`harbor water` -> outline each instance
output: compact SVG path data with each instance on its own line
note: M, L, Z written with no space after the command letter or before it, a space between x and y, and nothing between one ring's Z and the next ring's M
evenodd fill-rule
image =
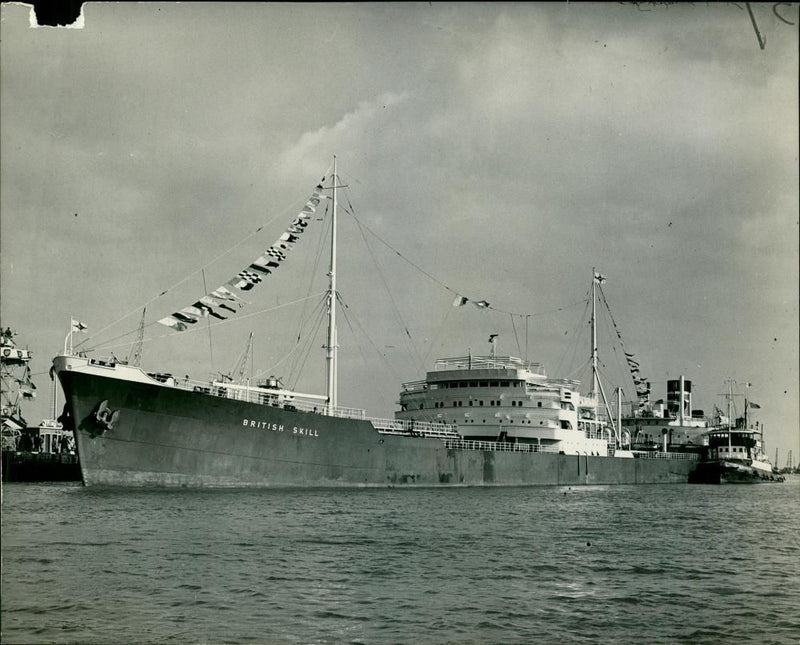
M795 477L785 483L744 486L647 485L643 486L504 488L414 488L313 490L101 490L73 484L10 484L3 487L2 546L2 643L675 643L799 643L800 635L800 483Z

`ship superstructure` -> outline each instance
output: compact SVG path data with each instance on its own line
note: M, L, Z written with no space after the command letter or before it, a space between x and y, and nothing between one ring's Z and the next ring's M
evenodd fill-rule
M578 381L548 378L542 365L509 356L469 356L439 359L424 380L403 383L396 418L406 421L445 423L455 425L459 433L465 440L501 442L530 447L535 451L561 452L565 454L607 455L609 443L614 444L614 439L605 419L595 414L597 407L595 398L581 396Z
M692 403L692 381L680 375L680 379L667 380L667 399L659 399L654 402L646 401L637 406L632 404L633 412L623 417L621 421L623 432L629 435L633 448L641 450L686 450L701 451L708 443L707 432L710 424L702 409L694 409Z

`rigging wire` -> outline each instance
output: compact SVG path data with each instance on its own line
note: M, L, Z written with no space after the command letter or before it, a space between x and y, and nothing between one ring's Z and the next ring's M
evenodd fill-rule
M459 291L452 288L425 270L417 264L405 256L398 250L391 245L369 227L358 219L352 211L350 214L357 222L361 226L366 230L380 242L408 264L437 284L454 295L462 295L464 291ZM500 313L521 317L534 317L541 316L562 311L583 302L582 300L551 310L534 313L521 313L506 311L490 304L484 308L491 309Z
M304 301L309 298L314 298L327 293L323 291L323 294L317 293L307 297L297 299L289 302L246 314L240 315L236 317L213 323L212 327L216 328L222 325L285 308ZM103 343L81 351L87 353L101 349L107 350L122 347L127 347L129 343L110 345ZM147 339L143 339L143 342L149 342L168 337L175 337L175 332L168 332L159 336L154 336ZM200 328L188 329L180 333L180 337L185 337L195 332L201 331L202 327ZM135 332L130 330L123 335L105 342L111 342ZM158 323L150 323L148 326Z
M330 220L327 216L328 212L328 204L326 203L325 211L322 217L326 224L319 237L317 249L314 258L313 268L309 274L309 279L307 293L311 293L314 281L324 250L324 243L327 236L327 232L330 228ZM306 303L305 303L298 319L296 344L300 343L307 310ZM294 363L290 368L290 374L294 374L297 369L298 372L297 377L299 380L299 372L303 367L298 368L299 355L296 355ZM303 365L306 363L304 359ZM289 379L293 378L290 375Z
M211 324L210 317L207 317L207 325L209 345L210 355L210 366L213 373L214 368L213 347L211 329ZM202 270L203 285L203 289L204 293L208 293L205 275L205 269Z
M630 365L628 362L623 339L620 331L607 300L606 296L602 288L602 285L598 285L602 302L615 332L617 338L619 342L619 346L624 354L621 358L616 351L616 346L612 346L621 365L624 360L625 365L622 369L623 374L627 374L630 378L630 380L634 387L632 391L637 393L636 399L638 399L638 392L635 379ZM623 380L627 380L624 376Z
M299 349L295 356L295 360L291 366L287 380L294 388L299 380L303 370L307 362L320 329L326 317L326 310L328 294L326 290L312 312L311 324L309 325L311 329L304 339L304 344L298 343L294 347Z
M449 317L450 313L453 309L452 307L447 307L445 314L432 340L424 357L425 364L427 364L431 353L436 346L438 339L442 332Z
M571 334L573 342L566 345L559 361L556 373L560 373L565 367L565 365L575 365L578 348L582 338L581 330L583 327L590 308L591 290L589 289L583 299L584 309ZM583 369L586 364L582 361L579 367L573 370L570 374L574 374ZM571 353L571 356L567 356Z
M304 200L296 199L289 204L275 214L275 215L227 249L217 255L208 262L165 289L145 303L136 307L110 323L76 345L77 349L94 337L96 337L111 327L117 324L134 313L149 305L218 261L262 231L267 226L296 208L296 206ZM328 167L323 178L326 177L332 165Z
M518 354L521 354L522 352L520 345L519 339L518 337L513 315L510 316L513 331L518 350Z
M372 339L361 324L358 319L352 311L350 311L350 307L340 298L338 300L342 305L344 310L346 310L351 313L356 324L361 332L366 338L367 340L386 365L389 370L391 371L397 382L401 382L401 377L396 372L393 366L386 358L385 354L380 351Z
M627 386L627 380L632 378L629 371L623 368L620 354L618 348L622 346L622 341L618 329L616 335L619 342L613 342L613 337L611 343L609 344L614 361L614 367L617 373L612 382L624 382ZM603 304L602 310L605 315L604 321L607 326L611 322L612 329L616 327L614 323L613 317L604 296L601 291L601 304ZM610 361L607 366L611 367Z
M401 314L383 273L378 263L361 226L359 220L354 217L362 237L378 274L390 300L393 309L408 339L411 352L417 363L417 367L420 371L424 371L424 364L422 361L407 325ZM343 209L352 216L353 212ZM350 204L348 199L348 206Z
M301 348L299 345L295 345L291 350L275 363L266 369L260 369L256 374L256 378L260 377L265 374L269 373L273 375L277 368L286 360L297 352L305 349L306 353L306 359L311 347L310 342L305 348ZM299 375L292 383L287 377L287 384L288 389L292 390L296 389L297 383L299 379ZM317 319L315 334L317 333L322 320L324 320L324 314ZM326 302L324 298L322 302Z
M356 335L350 320L350 313L349 308L341 298L337 298L342 307L341 311L344 319L354 336ZM389 367L398 382L400 381L400 377L395 373L390 363L386 360L385 355L380 352L370 338L367 337L370 343L377 353L383 357L384 361ZM374 387L375 379L368 379L368 381L381 400L384 407L391 407L387 403L381 391ZM363 365L367 368L368 362L360 344L356 343ZM361 328L360 323L358 328Z

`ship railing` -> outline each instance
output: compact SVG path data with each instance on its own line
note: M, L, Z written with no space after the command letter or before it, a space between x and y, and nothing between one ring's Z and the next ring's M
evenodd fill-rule
M275 392L262 388L256 388L226 387L226 383L213 383L183 378L175 378L170 375L164 382L177 388L209 395L297 411L312 412L343 418L360 419L366 419L365 409L338 406L329 411L323 396L318 396L304 395L300 393L287 394L283 392Z
M353 419L358 419L362 420L366 419L366 411L363 409L338 406L334 408L329 416ZM325 413L327 414L327 411L323 409L318 409L320 405L316 405L314 411ZM311 410L305 409L305 411L313 411Z
M435 371L456 370L497 369L524 369L541 375L545 375L545 369L541 363L523 361L522 359L516 357L504 356L493 357L489 356L468 356L464 357L443 358L436 361L434 367Z
M646 459L659 459L682 460L696 461L701 456L697 453L685 452L671 452L645 451L633 450L632 452L635 458Z
M558 447L524 443L499 442L495 441L473 440L459 438L457 439L445 439L444 444L450 449L486 451L538 453L557 453L561 451Z
M416 381L408 382L402 384L403 392L419 392L424 391L428 389L428 383L424 380L420 380Z
M369 417L367 420L382 434L388 434L408 436L422 436L432 438L447 438L458 439L460 436L457 431L457 426L450 424L430 422Z

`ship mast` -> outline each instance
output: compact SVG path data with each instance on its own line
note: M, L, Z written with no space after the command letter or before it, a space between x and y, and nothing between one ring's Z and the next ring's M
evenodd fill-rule
M334 155L333 163L332 190L331 248L330 257L328 304L328 324L326 357L327 373L326 385L327 411L329 415L333 413L337 405L337 354L336 321L336 242L337 188L336 158Z
M728 397L727 396L728 402L727 410L728 414L728 454L730 455L732 451L732 401L733 397L732 386L734 381L732 379L728 379L729 388Z
M593 267L592 294L591 334L591 349L592 371L592 383L591 394L594 401L594 416L596 420L598 416L598 410L597 393L599 381L597 366L598 360L596 326L596 287L599 279L599 275Z
M606 279L593 268L592 291L591 339L592 381L592 386L591 393L594 403L594 417L595 421L599 421L598 391L602 398L610 425L615 437L615 441L619 442L619 437L613 415L611 414L609 405L599 377L598 366L598 355L596 321L596 286Z

